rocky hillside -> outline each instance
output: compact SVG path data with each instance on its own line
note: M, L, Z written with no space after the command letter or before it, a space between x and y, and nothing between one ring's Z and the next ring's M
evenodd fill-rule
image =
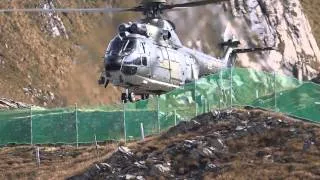
M248 67L262 70L279 72L288 75L294 76L302 80L308 80L316 75L320 69L320 52L308 21L305 15L299 0L235 0L231 0L226 3L218 5L209 5L205 7L200 7L178 12L171 12L167 15L177 23L178 31L186 44L190 43L196 48L203 50L214 55L221 56L222 54L218 47L218 43L224 40L227 40L234 36L242 42L241 46L245 48L248 47L277 47L277 51L252 54L242 54L238 56L237 66ZM316 13L312 14L312 9L320 6L317 0L308 0L303 2L311 18L317 19ZM312 21L316 28L319 23Z
M211 179L320 179L320 169L318 163L320 159L320 144L317 140L320 136L320 130L319 126L301 122L287 117L258 110L234 110L232 111L212 112L195 118L188 122L182 122L165 133L158 137L150 138L145 141L129 145L129 147L121 147L110 157L94 165L83 173L68 179L72 180L103 179L200 179L208 180Z
M140 15L131 13L117 14L90 14L82 13L60 14L52 13L48 14L34 13L28 14L18 13L8 14L0 14L0 96L42 106L63 106L76 104L87 105L118 102L119 96L119 89L110 86L106 89L99 87L96 82L101 71L102 57L107 44L115 34L116 27L119 23L137 19ZM279 52L266 53L255 55L243 55L239 58L238 65L273 71L278 71L304 79L308 79L316 73L319 63L319 50L312 35L307 19L303 14L298 0L291 1L281 0L266 1L258 0L231 0L230 3L225 3L221 5L212 5L170 13L166 15L176 23L178 32L185 44L190 45L217 56L221 55L221 50L217 50L217 44L222 40L234 35L241 40L243 47L262 46L278 46ZM63 7L103 7L107 6L118 7L123 6L127 7L134 5L135 1L114 0L110 1L102 0L73 0L69 1L47 0L13 0L0 2L0 8L7 8L40 7L44 8ZM320 6L318 0L301 0L309 17L311 24L315 29L316 37L320 38L319 34L316 11ZM268 4L263 2L273 2ZM193 22L197 22L196 27Z
M63 14L17 13L0 15L0 97L5 97L28 103L36 104L42 106L63 106L77 104L84 105L117 102L119 98L119 89L110 86L106 89L100 88L97 84L97 80L100 75L103 54L108 42L112 37L119 22L124 21L128 21L130 14L124 14L115 17L111 15L99 14L83 14L79 13ZM107 3L103 1L59 1L41 0L37 1L27 0L14 0L9 2L0 1L0 8L7 8L40 7L46 8L61 7L99 7L115 5L119 4L114 2Z

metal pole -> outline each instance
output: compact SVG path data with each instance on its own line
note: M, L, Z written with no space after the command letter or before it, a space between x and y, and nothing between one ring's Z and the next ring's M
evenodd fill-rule
M233 95L233 69L231 66L230 80L230 103L231 109L233 106L233 99L232 101Z
M40 167L40 148L38 147L36 147L36 154L37 166Z
M277 108L277 97L276 92L277 94L276 87L276 74L274 71L274 101L275 111L277 112L278 111Z
M144 129L143 123L141 123L140 126L141 136L143 142L145 140Z
M195 102L195 114L197 117L198 113L198 109L197 96L197 88L196 83L197 85L197 80L195 80L194 89L194 94L195 98L194 96Z
M125 121L126 117L125 112L126 110L125 103L123 100L123 120L124 132L124 136L125 144L127 140L126 137L127 137L126 130L126 119Z
M159 95L157 95L157 114L158 128L159 135L161 132L160 117L160 113L159 115L160 111L160 108Z
M175 127L177 124L177 113L175 109L174 111L174 119Z
M76 125L76 145L78 149L79 147L79 134L78 123L78 119L77 106L77 102L75 105L75 119L76 123L75 121Z
M219 75L219 84L220 82L219 89L220 89L219 94L219 111L221 111L221 106L222 98L221 100L222 94L222 85L223 87L222 78L222 70L220 70Z
M32 115L33 117L32 112L32 106L30 106L30 143L32 147L33 143L33 124Z

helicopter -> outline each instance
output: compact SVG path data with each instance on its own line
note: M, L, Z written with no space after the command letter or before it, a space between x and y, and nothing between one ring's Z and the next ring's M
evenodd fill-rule
M117 34L110 42L105 52L103 60L104 71L101 74L98 83L106 88L110 83L124 89L124 91L121 96L121 102L135 101L136 94L143 99L148 99L150 95L159 95L177 88L202 77L216 72L220 69L233 66L237 54L250 52L274 50L273 47L238 48L241 42L233 37L220 43L224 53L223 57L219 58L210 56L201 52L187 47L182 44L176 32L175 24L171 21L163 18L162 15L165 11L174 10L180 10L186 8L225 2L230 0L202 0L177 4L168 4L166 0L142 0L139 6L131 8L92 8L72 9L74 8L58 9L0 9L0 13L9 12L58 12L67 13L71 12L104 13L142 12L144 18L135 22L123 23L119 25Z
M273 50L273 47L257 48L239 49L240 42L234 38L224 42L220 43L222 49L224 49L224 54L222 58L212 57L201 52L187 47L182 44L175 31L176 29L174 23L169 20L163 19L161 15L164 11L179 8L184 8L222 2L228 0L210 0L168 5L166 0L143 0L140 5L129 10L143 13L145 17L139 21L119 24L118 33L109 44L104 57L104 64L105 70L102 74L98 82L106 87L111 83L116 86L124 88L125 92L122 93L121 100L125 102L130 101L135 101L135 94L141 96L141 99L147 99L150 94L155 95L159 95L172 90L192 81L199 79L200 77L214 73L223 68L230 67L234 64L236 54L258 51Z

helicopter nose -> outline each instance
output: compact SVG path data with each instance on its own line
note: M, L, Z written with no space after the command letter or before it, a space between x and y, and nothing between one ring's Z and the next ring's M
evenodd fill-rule
M121 66L121 64L122 58L118 56L111 55L106 57L105 58L105 70L108 71L116 71L120 70Z

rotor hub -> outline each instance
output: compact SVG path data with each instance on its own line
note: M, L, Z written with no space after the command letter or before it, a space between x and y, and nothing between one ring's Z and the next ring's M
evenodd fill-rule
M145 4L156 3L166 3L166 0L142 0L141 3L141 4Z

